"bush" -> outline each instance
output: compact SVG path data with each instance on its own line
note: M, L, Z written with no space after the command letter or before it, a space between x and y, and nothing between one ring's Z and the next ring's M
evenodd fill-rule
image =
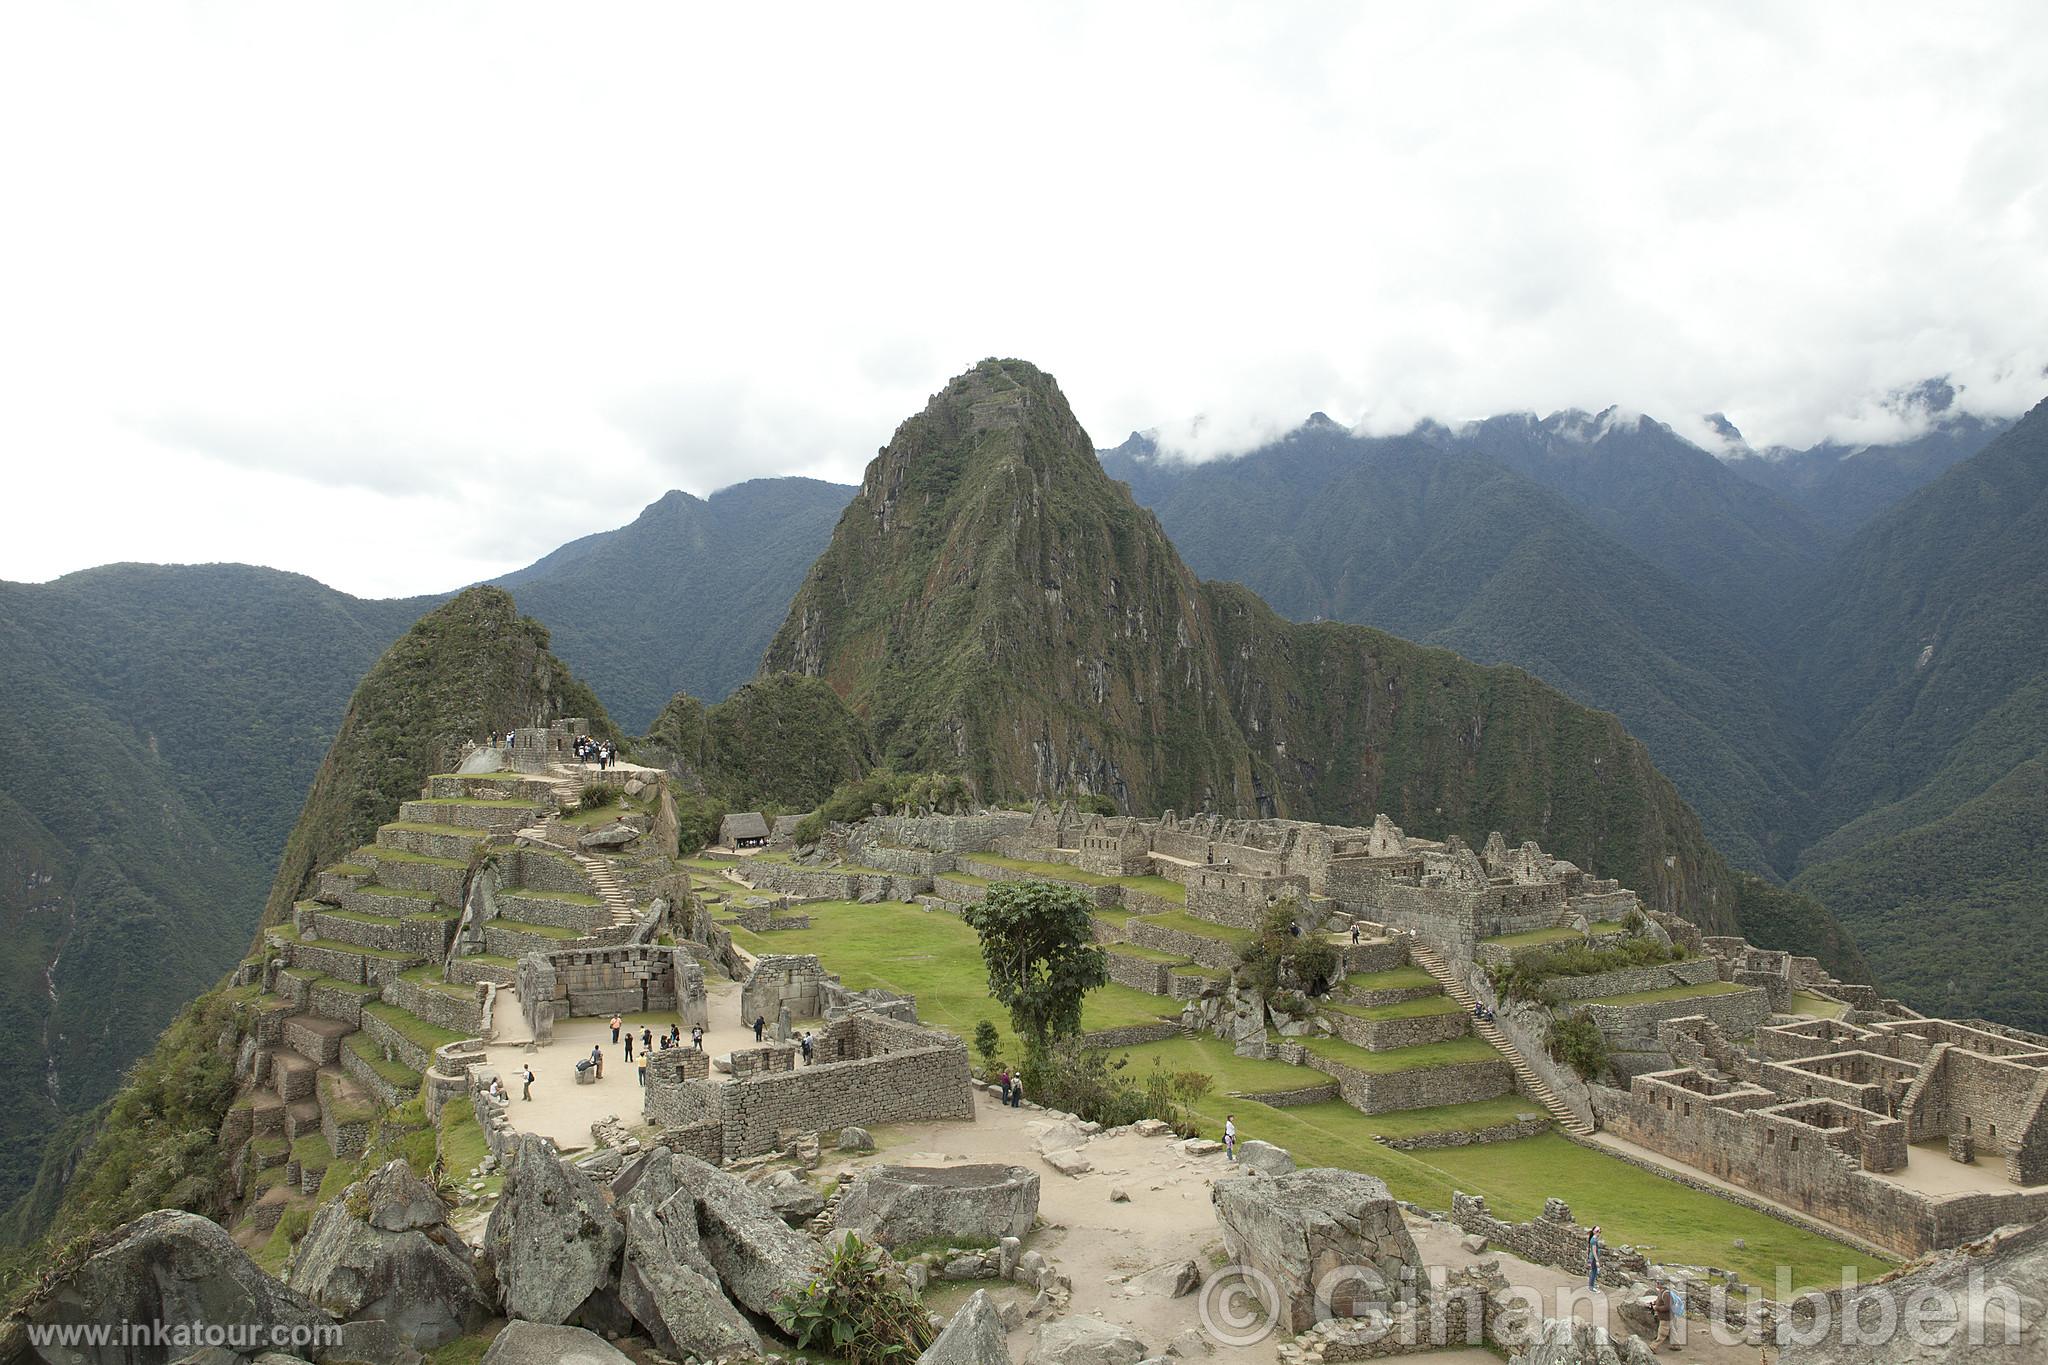
M1155 1059L1150 1069L1135 1077L1128 1075L1128 1058L1113 1058L1105 1051L1070 1039L1052 1047L1027 1081L1027 1093L1039 1103L1076 1114L1081 1119L1116 1128L1148 1118L1164 1120L1184 1135L1194 1135L1194 1124L1186 1108L1208 1092L1213 1082L1208 1072L1168 1070Z
M1106 795L1095 793L1083 793L1072 798L1079 813L1112 816L1120 814L1119 808L1114 800Z
M1611 947L1596 948L1583 943L1549 952L1521 957L1507 964L1493 964L1486 969L1489 979L1501 997L1553 1004L1557 997L1544 989L1547 982L1557 978L1589 975L1630 967L1667 964L1687 957L1684 947L1651 937L1636 937Z
M678 820L678 840L677 855L681 857L693 856L715 841L724 816L729 813L725 803L705 795L684 791L672 781L671 792Z
M857 781L841 784L817 809L804 817L795 830L795 841L800 845L816 844L829 823L854 823L869 817L877 805L887 812L898 813L922 807L956 812L968 799L968 788L960 777L941 773L899 774L887 769L877 769Z
M1341 959L1336 949L1318 935L1292 933L1298 902L1285 900L1268 910L1255 941L1243 952L1239 972L1242 982L1270 998L1284 991L1296 991L1308 995L1321 994L1336 974Z
M997 1069L1001 1045L1000 1035L992 1021L984 1019L977 1024L973 1040L975 1049L982 1059L985 1070L993 1072Z
M586 810L602 809L613 804L620 793L617 789L605 783L593 781L584 784L580 789L578 799L579 806Z
M1608 1065L1609 1057L1604 1037L1590 1014L1582 1009L1553 1022L1549 1046L1551 1057L1568 1066L1582 1079L1589 1080L1605 1071Z
M888 1255L848 1233L829 1250L816 1278L802 1293L784 1297L775 1316L785 1321L798 1349L829 1353L852 1365L891 1365L918 1357L936 1336L929 1317L907 1286L892 1272Z

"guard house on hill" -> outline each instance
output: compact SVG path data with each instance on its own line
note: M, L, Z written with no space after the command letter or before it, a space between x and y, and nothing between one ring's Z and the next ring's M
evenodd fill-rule
M736 849L760 848L767 844L771 832L766 820L760 812L727 814L720 824L719 843L723 846Z

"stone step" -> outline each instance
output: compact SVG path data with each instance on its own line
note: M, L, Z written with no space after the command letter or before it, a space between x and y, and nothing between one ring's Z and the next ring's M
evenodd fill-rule
M283 1038L288 1049L317 1066L338 1063L342 1039L355 1030L352 1026L341 1021L314 1015L299 1015L286 1020Z
M1473 1019L1475 1032L1507 1060L1520 1089L1530 1098L1536 1099L1566 1132L1579 1136L1589 1136L1594 1130L1559 1098L1535 1072L1506 1033L1494 1023ZM1411 950L1412 960L1436 979L1445 992L1470 1015L1476 1003L1471 991L1435 950L1417 942Z
M285 1135L294 1141L308 1134L320 1131L321 1123L321 1109L317 1100L300 1100L285 1106Z
M376 846L428 856L467 860L475 848L491 836L491 831L427 822L409 822L401 821L380 826L376 838Z
M315 1097L315 1080L319 1064L294 1051L279 1051L273 1058L271 1080L273 1090L279 1100L287 1104L296 1101Z
M251 1134L255 1136L284 1135L286 1127L286 1103L270 1091L259 1091L252 1094L250 1107L252 1112Z

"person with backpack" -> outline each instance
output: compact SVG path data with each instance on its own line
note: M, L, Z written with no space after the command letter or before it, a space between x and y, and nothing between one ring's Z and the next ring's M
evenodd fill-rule
M535 1075L529 1063L523 1067L523 1078L522 1101L531 1101L531 1089L535 1079Z

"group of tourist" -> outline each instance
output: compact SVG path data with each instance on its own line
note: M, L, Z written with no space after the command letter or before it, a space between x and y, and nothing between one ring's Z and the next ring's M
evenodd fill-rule
M609 741L598 741L587 735L578 735L574 741L574 751L579 761L588 764L594 763L601 771L609 768L616 760L616 745Z
M1006 1065L998 1077L1000 1101L1005 1107L1017 1108L1021 1104L1022 1092L1021 1078L1017 1077Z
M1472 1014L1475 1019L1482 1022L1492 1022L1495 1017L1494 1011L1481 1002L1475 1002L1472 1009Z

